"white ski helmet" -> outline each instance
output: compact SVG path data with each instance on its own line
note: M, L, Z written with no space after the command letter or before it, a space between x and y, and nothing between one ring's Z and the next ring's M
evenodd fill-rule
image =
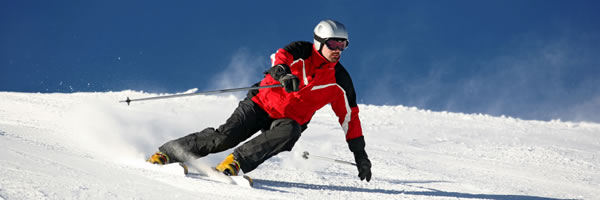
M326 40L330 38L338 38L348 40L348 35L347 31L345 27L342 23L332 20L324 20L317 24L317 25L314 30L314 43L317 48L318 51L322 51L321 50Z

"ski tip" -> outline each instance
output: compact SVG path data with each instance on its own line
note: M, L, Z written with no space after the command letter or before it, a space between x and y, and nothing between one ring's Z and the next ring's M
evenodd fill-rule
M253 184L253 179L246 175L243 175L243 178L247 180L249 183L250 187L251 187L255 186Z
M179 165L184 169L184 173L186 176L189 172L187 165L186 165L183 163L179 163Z

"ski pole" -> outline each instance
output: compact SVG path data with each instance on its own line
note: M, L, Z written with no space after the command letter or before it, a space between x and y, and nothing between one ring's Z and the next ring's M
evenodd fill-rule
M130 99L128 96L126 100L120 101L118 102L120 103L127 103L129 106L131 102L136 101L143 101L152 100L163 99L174 98L190 96L198 95L213 94L241 91L254 90L266 88L283 87L281 84L276 84L277 85L256 86L251 87L235 88L226 89L210 91L199 92L183 94L168 95L164 96L160 96L144 98L134 99Z
M356 164L351 162L335 159L325 157L316 155L312 155L312 157L323 160L330 161L338 163L351 165L356 166ZM308 159L310 154L306 151L304 151L302 156L304 159Z

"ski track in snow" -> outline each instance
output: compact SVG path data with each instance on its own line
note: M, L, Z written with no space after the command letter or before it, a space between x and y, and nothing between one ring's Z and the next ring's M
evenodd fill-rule
M353 162L353 157L344 140L343 132L334 113L326 106L317 113L292 151L279 154L248 174L255 179L255 188L246 188L208 179L184 177L180 171L145 163L145 159L166 141L209 127L217 127L228 118L240 99L230 96L203 96L133 103L129 106L117 102L128 97L137 98L158 95L134 91L119 92L55 94L0 92L0 199L282 199L600 199L600 125L593 123L527 121L506 117L493 117L487 115L435 112L400 106L384 106L360 105L360 116L367 145L367 150L373 165L373 179L368 183L358 179L355 167L318 160L305 160L300 157L303 151ZM232 150L200 158L206 166L215 166Z

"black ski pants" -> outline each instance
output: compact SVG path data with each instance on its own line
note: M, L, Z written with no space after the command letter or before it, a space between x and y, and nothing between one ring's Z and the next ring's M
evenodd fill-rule
M233 152L235 159L240 163L240 167L245 174L253 170L269 158L283 151L290 151L300 136L303 131L307 128L307 124L299 125L296 121L289 119L273 119L261 108L250 99L246 98L240 102L238 107L222 126L216 129L210 127L198 132L170 141L159 147L160 151L168 155L172 162L181 162L206 156L211 153L215 153L224 151L234 147L241 143L260 131L261 133L237 148Z

